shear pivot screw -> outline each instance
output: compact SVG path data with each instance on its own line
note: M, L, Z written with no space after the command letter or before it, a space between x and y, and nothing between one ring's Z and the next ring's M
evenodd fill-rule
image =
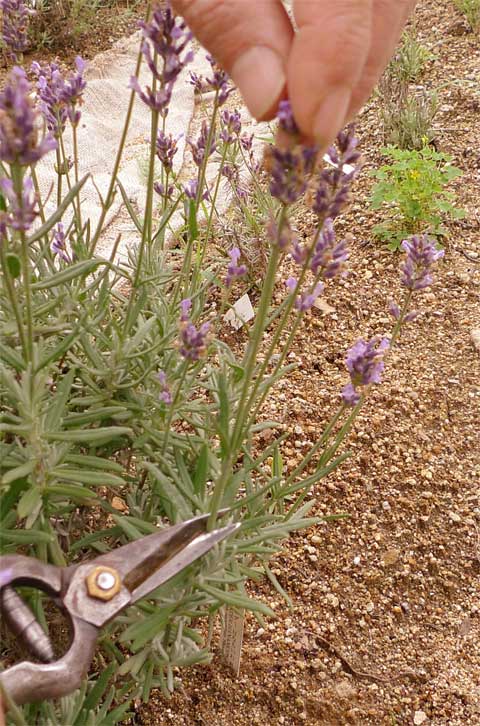
M87 589L90 596L107 601L113 598L119 592L121 585L119 574L115 569L103 566L96 566L91 572L86 579Z

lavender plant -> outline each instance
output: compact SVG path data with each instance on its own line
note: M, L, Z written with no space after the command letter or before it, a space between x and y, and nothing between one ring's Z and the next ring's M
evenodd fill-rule
M30 17L35 14L35 11L21 0L1 0L0 5L2 12L2 45L10 59L16 62L21 61L23 54L29 47L29 41L28 34Z
M172 170L177 141L167 134L165 124L174 85L191 57L188 29L167 10L156 9L142 28L143 36L139 59L151 69L152 84L141 88L137 72L130 82L133 97L138 96L152 115L148 182L141 219L123 198L138 230L138 242L127 263L116 263L115 248L108 260L95 253L113 193L121 187L116 179L126 133L122 136L109 190L96 229L83 216L77 158L73 160L74 178L64 152L64 133L78 133L79 107L84 87L82 63L67 80L56 67L34 66L39 101L33 102L25 72L15 67L0 98L1 213L0 356L0 464L2 552L23 551L62 566L199 513L209 513L211 525L225 508L224 518L241 521L240 532L113 623L100 642L101 673L93 671L81 691L60 702L24 708L25 723L113 724L123 719L133 698L148 699L152 687L168 693L175 687L174 669L210 660L210 650L197 623L203 617L210 621L223 606L245 608L260 617L273 615L270 608L246 595L245 582L263 571L279 592L284 593L267 563L289 533L313 524L311 489L349 456L338 452L371 386L379 384L384 362L402 327L414 319L411 302L431 281L431 268L440 255L426 236L405 242L406 260L401 277L406 299L390 304L394 329L381 340L359 340L346 355L346 380L335 415L293 471L284 471L279 450L287 435L261 416L264 402L277 381L292 369L284 363L303 318L323 289L347 272L349 242L336 237L334 222L347 202L361 159L352 127L341 133L329 153L331 165L318 169L317 149L302 145L288 102L279 107L279 125L293 143L288 149L272 145L266 187L260 180L249 137L242 134L240 114L222 108L232 89L226 76L212 61L212 77L193 81L214 91L212 118L189 143L197 176L185 183ZM263 195L272 214L265 233L268 243L265 277L255 302L255 320L241 332L242 349L238 356L226 341L223 313L248 283L244 254L235 246L220 252L213 242L219 219L217 200L221 182L232 186L232 204L249 214L251 195ZM36 166L46 154L57 153L57 209L49 217L36 183ZM311 240L299 243L289 216L297 203L308 204L316 220ZM184 211L183 227L176 232L180 250L164 245L169 219L176 208ZM251 186L238 184L241 158L252 172ZM41 622L46 622L42 599L33 594L30 602ZM266 447L258 438L265 427L278 432ZM208 183L206 168L217 161L217 178ZM296 273L285 280L283 261L293 263ZM274 304L276 290L282 290L282 303ZM156 179L155 164L161 163L161 179Z

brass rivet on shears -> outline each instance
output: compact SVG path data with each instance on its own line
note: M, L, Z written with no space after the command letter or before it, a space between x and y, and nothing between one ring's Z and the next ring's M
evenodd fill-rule
M113 598L119 591L121 587L120 577L117 571L112 568L104 566L96 566L86 578L87 589L90 596L99 599L107 601Z

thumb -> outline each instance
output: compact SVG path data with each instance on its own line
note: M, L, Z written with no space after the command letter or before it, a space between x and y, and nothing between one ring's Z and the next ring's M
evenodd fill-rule
M184 0L173 0L173 8L183 16L196 37L228 73L239 89L251 114L258 119L272 118L286 86L286 67L293 36L293 30L287 14L279 0Z

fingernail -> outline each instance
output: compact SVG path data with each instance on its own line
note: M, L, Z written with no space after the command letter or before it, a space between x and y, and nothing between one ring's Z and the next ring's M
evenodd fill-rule
M313 127L313 133L314 137L321 148L327 147L334 139L343 126L344 126L351 96L351 90L345 87L341 87L326 96L319 109L315 117Z
M276 106L281 95L286 82L285 70L281 59L278 54L269 48L263 46L250 48L237 60L232 69L231 76L234 83L239 89L250 112L255 118L260 119Z

